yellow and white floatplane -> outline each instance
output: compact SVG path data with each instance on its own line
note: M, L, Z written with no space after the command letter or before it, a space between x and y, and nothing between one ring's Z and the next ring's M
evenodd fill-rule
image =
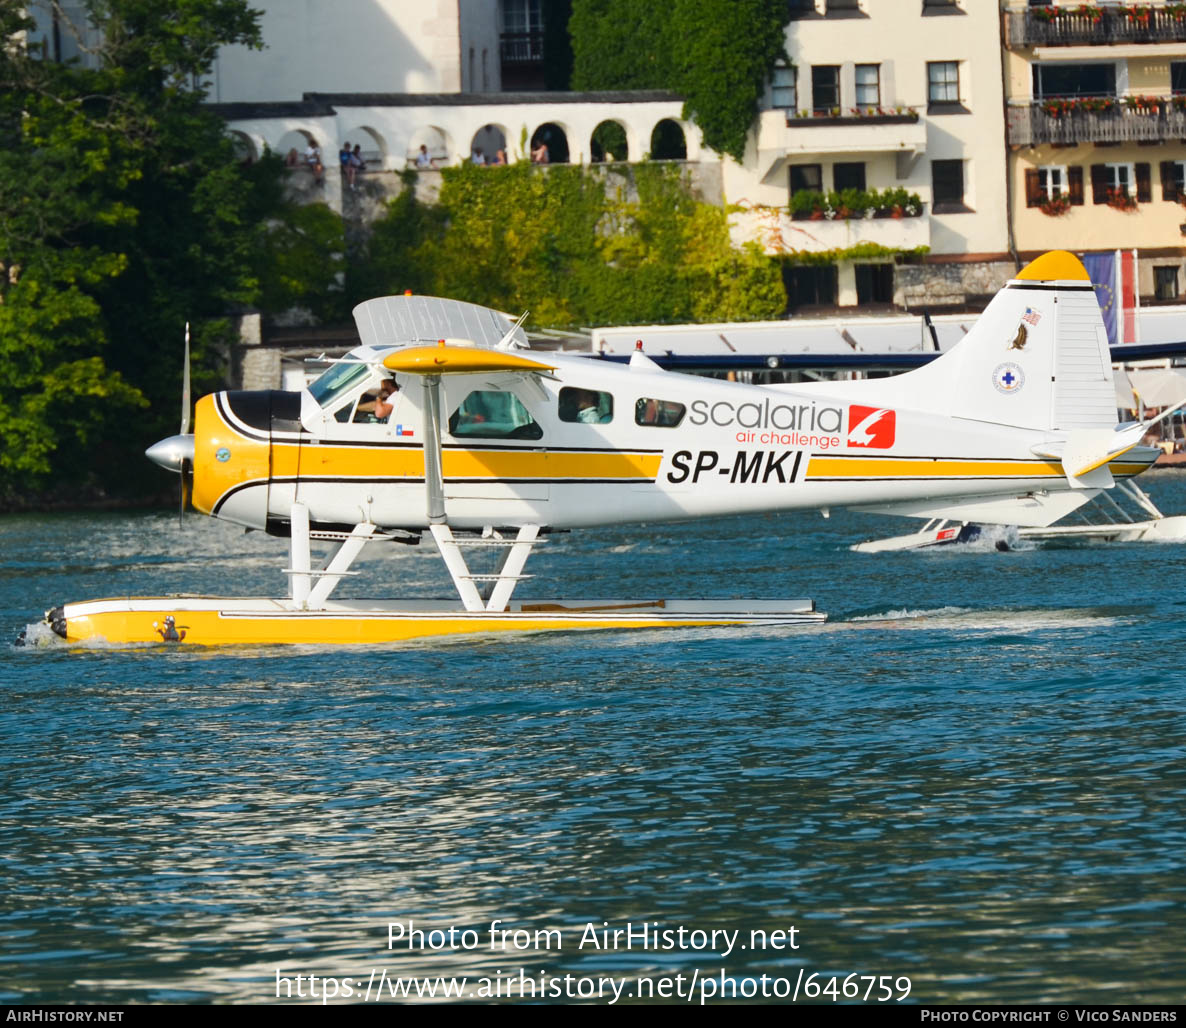
M1158 450L1140 446L1147 424L1117 424L1107 337L1088 274L1075 256L1056 250L1032 262L999 292L969 334L945 355L917 371L886 379L756 386L664 371L639 349L626 367L577 354L531 352L519 322L493 310L453 300L405 295L369 300L353 311L363 343L301 391L219 392L199 399L192 434L184 410L182 433L150 447L148 457L192 480L192 506L205 514L290 539L289 591L284 598L158 597L74 601L47 613L46 620L65 640L184 644L373 643L478 633L709 626L795 625L823 621L812 600L512 600L529 555L556 530L832 507L1010 525L1045 526L1154 462ZM427 532L439 551L458 595L446 601L333 600L332 593L365 546L419 541ZM470 571L478 553L495 554L489 574ZM324 559L313 560L314 545L330 548Z

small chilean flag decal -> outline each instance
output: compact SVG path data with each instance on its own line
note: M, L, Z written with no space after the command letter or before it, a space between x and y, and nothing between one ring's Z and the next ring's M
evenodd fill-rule
M405 426L401 424L397 424L395 427L395 435L400 436L409 437L414 436L414 432L413 428L409 426Z
M890 409L853 405L849 406L849 429L847 443L850 447L881 448L890 448L894 445L896 425L896 412Z

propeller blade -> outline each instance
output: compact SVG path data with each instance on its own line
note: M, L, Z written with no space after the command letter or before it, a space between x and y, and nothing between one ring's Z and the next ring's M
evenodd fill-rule
M181 411L181 426L179 434L184 435L189 433L191 402L190 367L190 324L186 322L185 338Z
M193 461L188 458L182 458L180 472L180 491L179 524L183 524L185 511L189 505L192 493L193 477Z

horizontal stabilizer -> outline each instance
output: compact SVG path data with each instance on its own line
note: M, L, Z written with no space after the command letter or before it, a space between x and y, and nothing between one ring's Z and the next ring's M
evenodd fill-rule
M1011 525L1026 527L1045 527L1065 516L1098 495L1099 489L1080 488L1073 491L1029 494L1013 497L983 496L949 500L924 500L902 503L852 507L857 511L922 518L939 518L988 524Z
M1073 488L1104 487L1111 484L1110 470L1106 482L1100 481L1098 473L1109 470L1104 465L1130 450L1140 442L1147 428L1142 424L1133 424L1119 431L1104 429L1081 429L1070 432L1060 458L1069 483Z

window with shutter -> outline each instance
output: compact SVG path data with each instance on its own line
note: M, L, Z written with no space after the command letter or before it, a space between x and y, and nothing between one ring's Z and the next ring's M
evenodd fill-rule
M1142 162L1135 165L1136 198L1139 203L1148 203L1152 201L1151 173L1151 164Z
M1186 161L1163 161L1160 165L1160 173L1163 196L1163 200L1174 202L1174 201L1186 203Z
M1163 197L1164 201L1173 201L1177 199L1178 193L1174 170L1175 161L1161 161L1159 167Z
M1025 183L1026 205L1031 208L1039 206L1042 200L1042 194L1039 179L1039 173L1038 169L1027 169L1025 172Z
M1071 205L1084 205L1084 193L1083 170L1081 166L1072 166L1068 168L1068 192Z
M1107 176L1107 166L1102 164L1091 165L1091 180L1093 203L1097 205L1107 203L1107 192L1108 187Z

